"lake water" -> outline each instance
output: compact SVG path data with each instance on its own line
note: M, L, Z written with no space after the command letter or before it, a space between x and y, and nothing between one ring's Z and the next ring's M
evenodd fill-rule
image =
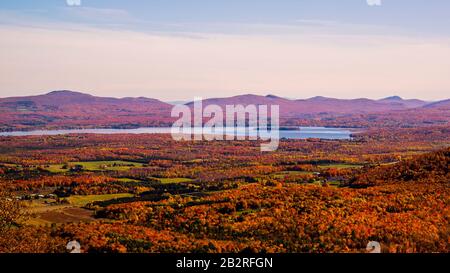
M81 129L59 130L46 130L26 131L4 132L0 132L0 136L48 136L74 134L170 134L172 129L169 127L147 127L149 128L126 129ZM278 132L280 138L293 139L321 138L322 139L351 139L351 132L349 129L317 127L299 127L298 129L280 130ZM258 131L254 128L237 127L235 134L239 136L246 136L244 135L254 136L258 135ZM193 128L193 134L199 134L202 132L202 128ZM225 130L224 135L233 135L233 127L229 130ZM212 134L212 131L205 131L204 134ZM222 133L222 131L216 131L216 135Z
M0 132L0 136L35 136L54 135L77 134L170 134L172 129L169 127L147 127L149 128L125 129L81 129L59 130L47 130L25 131L4 132ZM297 129L287 129L279 130L279 137L289 139L305 139L309 138L332 139L351 139L351 132L349 129L337 128L313 127L300 127ZM259 132L254 128L237 127L235 134L239 136L247 135L252 136L256 136ZM193 130L194 134L200 134L202 128L194 128ZM225 135L233 135L233 128L230 130L225 130ZM217 135L223 131L216 131ZM206 134L212 132L204 132Z

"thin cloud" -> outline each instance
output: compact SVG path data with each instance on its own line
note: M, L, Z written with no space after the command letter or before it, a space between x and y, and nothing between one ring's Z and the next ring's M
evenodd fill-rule
M300 21L289 24L199 23L157 24L149 22L137 22L127 11L84 7L59 9L60 16L68 20L44 18L47 11L37 10L24 12L0 11L0 23L0 75L0 97L61 89L86 90L96 94L119 96L126 95L154 97L167 100L190 99L194 95L205 97L235 95L241 92L263 94L270 90L280 96L301 98L319 95L334 97L378 97L398 94L404 97L416 97L430 100L446 98L450 81L447 74L450 69L450 41L446 38L416 36L412 35L394 35L381 27L351 25L330 21ZM123 25L111 28L115 18Z
M202 39L194 39L178 36L150 34L139 32L84 28L76 30L62 30L4 26L0 30L1 39L0 44L0 75L1 97L62 89L85 90L100 95L121 97L126 96L145 96L168 100L188 99L195 95L204 97L236 95L243 92L248 93L265 94L268 89L280 96L301 98L319 95L334 97L380 97L395 94L408 98L415 97L432 100L445 98L450 82L447 73L450 69L450 42L443 40L420 40L386 37L360 36L334 36L312 37L307 35L274 37L261 35L247 36L243 35L201 34Z
M60 9L61 13L67 16L71 19L75 19L82 20L88 22L119 22L136 23L141 21L135 19L127 10L119 9L115 9L99 8L80 6L82 7L65 7Z

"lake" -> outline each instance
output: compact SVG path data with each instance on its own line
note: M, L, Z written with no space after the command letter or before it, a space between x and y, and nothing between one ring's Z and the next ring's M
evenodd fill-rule
M168 127L145 127L147 128L125 129L78 129L56 130L46 130L24 131L0 132L0 136L34 136L76 134L170 134L172 128ZM279 130L279 137L289 139L306 139L310 138L331 139L351 139L351 133L350 129L340 128L312 127L300 127L297 129L285 129ZM236 135L243 136L243 135L256 136L259 132L254 128L236 127ZM193 128L194 134L200 134L202 128ZM233 128L230 130L225 130L225 135L233 135ZM221 134L221 131L216 132Z

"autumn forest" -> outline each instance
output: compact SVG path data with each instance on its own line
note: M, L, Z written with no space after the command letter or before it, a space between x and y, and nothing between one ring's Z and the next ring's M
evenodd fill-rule
M276 152L261 152L257 141L173 141L170 135L160 134L127 135L75 134L48 136L0 136L0 253L65 253L67 241L77 240L85 253L242 253L365 252L368 241L378 241L385 253L449 252L450 182L450 130L448 125L430 124L420 126L388 127L368 127L353 134L351 140L301 139L282 139Z

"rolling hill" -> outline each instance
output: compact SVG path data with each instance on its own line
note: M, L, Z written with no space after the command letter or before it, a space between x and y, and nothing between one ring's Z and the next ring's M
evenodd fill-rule
M0 99L0 109L5 110L5 108L9 110L25 111L46 110L67 110L76 107L82 106L111 107L115 110L122 107L122 110L149 110L168 109L169 105L158 100L140 97L141 98L124 98L120 99L116 98L98 97L83 93L63 90L65 91L54 91L44 95L31 96L25 97L13 97Z
M18 130L80 128L133 128L151 126L157 127L170 126L175 119L170 117L171 110L173 105L156 99L140 97L136 98L120 98L100 97L78 92L63 90L35 96L0 98L0 131ZM214 104L224 107L228 105L279 105L282 125L344 126L366 127L375 124L393 124L397 126L399 123L416 125L418 124L449 123L449 101L429 103L419 100L405 100L397 96L390 97L379 100L373 100L364 98L354 99L342 99L328 98L319 96L307 99L289 99L271 95L263 96L248 94L231 97L207 99L203 101L203 106ZM187 106L192 106L194 102L189 102Z
M290 100L272 95L262 96L248 94L226 98L217 98L207 99L203 101L204 105L216 104L222 107L226 105L234 105L238 104L245 105L253 104L258 105L280 105L280 115L283 117L300 117L311 114L341 114L376 113L392 111L405 110L425 106L427 102L419 100L404 100L399 97L391 97L379 100L372 100L363 98L357 99L342 99L328 98L319 96L308 99L298 100ZM187 105L193 105L192 101Z
M42 128L91 128L95 127L124 128L146 126L159 126L169 124L170 112L172 106L168 104L155 99L143 98L110 98L98 97L82 93L70 91L55 91L44 95L21 97L15 97L0 99L1 130L24 130Z
M450 98L449 100L445 100L428 104L425 106L424 107L424 108L431 109L445 109L450 110Z

